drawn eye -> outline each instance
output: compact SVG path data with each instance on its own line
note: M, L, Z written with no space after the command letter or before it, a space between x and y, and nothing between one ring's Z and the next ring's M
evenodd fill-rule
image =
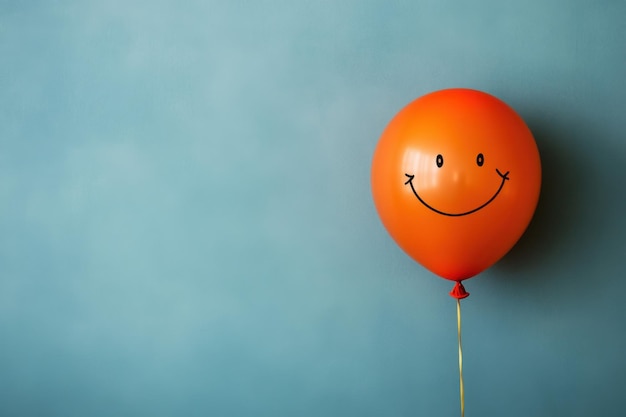
M436 158L436 163L439 168L441 168L443 164L443 156L440 154L438 154Z
M477 155L476 162L479 167L482 167L484 163L484 157L482 153L480 153Z

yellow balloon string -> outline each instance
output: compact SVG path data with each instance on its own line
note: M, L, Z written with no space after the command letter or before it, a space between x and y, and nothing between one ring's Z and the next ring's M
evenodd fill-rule
M461 316L460 299L457 299L457 318L458 340L459 367L460 385L460 397L461 417L464 417L464 410L465 406L464 401L464 385L462 367L463 369L462 352L461 325Z

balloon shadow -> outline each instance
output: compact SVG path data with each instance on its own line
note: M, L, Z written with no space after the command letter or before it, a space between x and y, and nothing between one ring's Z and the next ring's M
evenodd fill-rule
M536 116L530 115L525 118L536 140L542 164L542 186L539 200L534 216L525 233L507 255L493 266L493 270L519 289L530 288L536 291L538 285L554 285L556 280L565 282L567 278L561 274L551 274L553 281L548 283L545 276L531 272L544 270L555 262L563 253L564 247L573 243L580 232L578 227L584 220L588 204L587 197L589 188L593 187L593 183L584 167L588 170L590 165L586 161L586 153L580 142L571 139L581 134L582 128L569 120L565 123L553 119L547 120ZM522 274L524 279L519 279Z

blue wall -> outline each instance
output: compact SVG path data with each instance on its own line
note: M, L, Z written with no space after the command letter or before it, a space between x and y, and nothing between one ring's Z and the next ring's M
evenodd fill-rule
M401 107L422 94L449 86L481 89L504 99L524 117L536 136L543 162L544 182L537 214L520 243L498 264L465 284L472 296L463 302L466 399L466 416L622 416L625 390L626 196L626 3L622 1L542 0L516 1L220 1L0 1L0 416L450 416L459 414L455 303L447 294L452 286L415 264L392 243L375 214L369 187L370 156L385 125Z

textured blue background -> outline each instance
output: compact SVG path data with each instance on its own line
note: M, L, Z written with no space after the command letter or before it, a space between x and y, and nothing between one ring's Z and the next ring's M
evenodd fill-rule
M499 264L466 283L472 296L463 303L467 416L624 416L626 332L626 187L626 3L622 1L544 0L514 1L199 1L0 1L0 416L451 416L459 414L455 308L448 282L434 276L402 254L383 230L372 204L369 186L370 157L385 125L401 107L422 94L445 87L470 87L490 92L512 105L527 121L540 147L544 170L542 197L534 221L518 245Z

